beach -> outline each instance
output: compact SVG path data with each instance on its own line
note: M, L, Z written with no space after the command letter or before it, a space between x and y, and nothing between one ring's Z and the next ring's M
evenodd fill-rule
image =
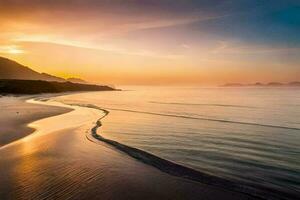
M241 200L248 199L275 200L300 200L300 0L276 1L249 0L75 0L4 0L0 5L0 200L143 200Z
M36 120L56 115L59 115L70 111L73 109L69 109L61 107L50 107L45 105L43 106L35 104L31 104L24 102L32 96L23 96L19 97L7 96L2 96L0 99L1 110L0 121L0 147L7 144L26 136L33 132L35 128L28 127L27 124Z
M6 103L5 109L11 113L23 113L21 120L12 114L0 120L1 132L8 130L14 130L5 144L0 147L0 199L7 199L213 199L255 199L248 195L230 191L217 187L170 175L130 157L126 154L105 143L89 141L88 136L98 119L105 115L101 110L76 106L64 106L55 102L43 102L39 103L25 102L26 99L18 97L2 97L1 101Z

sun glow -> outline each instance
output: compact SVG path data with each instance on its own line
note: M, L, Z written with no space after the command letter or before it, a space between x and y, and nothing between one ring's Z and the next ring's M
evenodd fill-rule
M25 53L25 51L21 49L17 46L3 46L1 47L0 45L0 53L7 54L13 54L13 55L17 54L21 54Z
M12 49L8 50L8 53L11 54L20 54L24 53L24 51L19 49Z
M0 6L0 56L12 59L37 71L64 77L79 77L94 82L121 85L125 84L158 85L166 84L195 85L221 85L228 82L240 82L245 83L254 82L289 82L300 79L300 50L299 29L297 25L299 7L291 3L274 2L272 6L266 3L265 10L255 3L248 8L239 3L225 3L232 1L188 1L175 0L171 5L165 1L149 1L144 0L136 1L97 1L91 0L70 2L65 0L61 0L57 3L46 1L16 1L8 0ZM241 10L240 6L251 11L245 13ZM214 6L218 2L219 6Z

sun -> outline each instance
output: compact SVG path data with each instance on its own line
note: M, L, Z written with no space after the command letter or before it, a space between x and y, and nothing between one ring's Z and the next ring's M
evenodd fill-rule
M7 52L9 54L23 54L24 52L25 51L14 47L12 47L8 49Z
M8 54L13 55L22 54L26 53L24 49L23 51L22 47L21 49L20 46L14 45L3 45L5 46L0 46L0 54Z

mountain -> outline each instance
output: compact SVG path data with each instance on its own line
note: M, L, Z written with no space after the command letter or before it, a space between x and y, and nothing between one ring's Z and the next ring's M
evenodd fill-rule
M67 81L75 83L80 83L84 84L88 83L84 80L79 78L69 78L65 80L67 80Z
M290 86L300 86L300 82L294 81L296 82L291 82L287 84Z
M73 78L65 79L58 77L45 73L39 73L33 70L26 66L20 64L12 60L2 57L0 57L0 79L10 79L31 80L40 80L51 81L64 82L69 81L69 82L86 84L87 82L79 78Z
M54 81L63 82L67 81L65 79L54 76L44 73L39 73L31 69L12 60L2 57L0 57L0 79L16 79L33 80L37 80Z
M108 86L93 85L87 84L83 84L68 82L47 81L39 80L26 80L6 79L0 79L0 94L30 94L51 93L67 92L82 91L110 91L117 90L113 88Z
M274 87L279 86L284 86L284 84L279 82L270 82L266 85L269 86L276 86Z
M255 82L257 83L253 84L253 86L262 86L265 85L259 82Z
M240 83L227 83L221 86L224 87L239 87L246 86Z
M265 84L258 82L253 84L249 84L233 83L228 83L221 86L222 87L298 87L300 86L300 82L294 81L294 82L286 83L274 82L270 82Z

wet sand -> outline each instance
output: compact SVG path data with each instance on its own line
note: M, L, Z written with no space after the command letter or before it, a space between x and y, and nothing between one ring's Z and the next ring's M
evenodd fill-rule
M0 118L0 147L19 139L24 137L34 132L34 128L28 127L27 124L36 120L65 113L71 111L71 109L60 107L51 107L44 105L43 106L35 104L30 104L25 102L26 99L30 98L30 96L14 97L2 96L0 99L0 107L1 111Z
M127 155L104 143L94 143L87 139L87 134L89 134L97 119L101 117L104 113L93 109L78 107L74 107L76 110L61 115L43 119L28 125L37 129L34 133L9 145L3 146L0 150L0 199L97 199L210 199L214 200L219 199L254 199L249 196L229 191L169 175L131 158ZM18 129L25 126L25 123L14 123L12 129ZM7 126L6 122L2 122L1 126ZM27 108L26 105L22 110L25 112Z

